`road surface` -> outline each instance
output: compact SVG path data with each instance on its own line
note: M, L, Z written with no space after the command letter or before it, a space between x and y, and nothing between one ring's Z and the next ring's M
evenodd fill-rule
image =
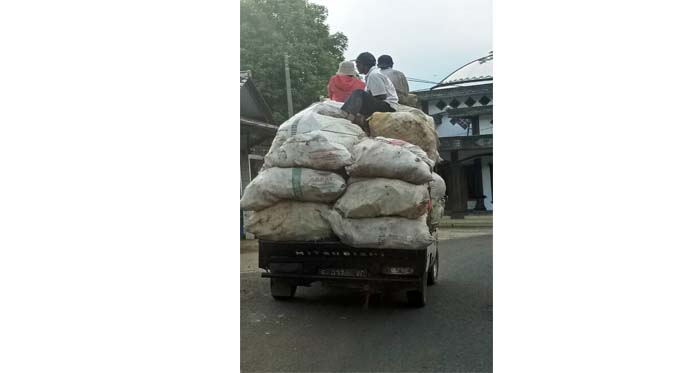
M269 292L269 280L260 278L260 273L242 273L241 278L241 367L243 372L492 372L492 236L477 237L440 242L440 274L438 284L428 288L428 304L419 310L406 306L405 294L398 293L371 299L369 310L362 309L361 294L347 290L324 288L317 282L310 287L298 287L296 299L288 302L274 301Z

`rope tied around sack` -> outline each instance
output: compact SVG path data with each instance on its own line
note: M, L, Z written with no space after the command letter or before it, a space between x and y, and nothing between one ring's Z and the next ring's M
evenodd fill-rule
M291 182L292 180L293 197L297 199L301 199L302 198L302 194L301 179L302 169L300 168L292 168L292 175Z

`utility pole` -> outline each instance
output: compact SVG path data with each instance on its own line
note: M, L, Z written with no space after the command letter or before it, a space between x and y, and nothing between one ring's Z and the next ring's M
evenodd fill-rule
M287 52L284 56L285 71L286 85L287 94L288 110L288 114L290 118L294 115L293 110L292 98L291 87L290 74L288 58L289 59Z

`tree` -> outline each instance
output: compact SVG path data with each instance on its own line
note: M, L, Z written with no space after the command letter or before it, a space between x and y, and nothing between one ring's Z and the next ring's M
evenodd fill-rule
M320 96L326 96L326 87L329 79L335 72L347 47L347 37L339 32L331 34L326 23L327 9L323 6L311 3L305 0L241 0L240 56L242 70L251 70L254 82L273 112L274 119L279 123L287 119L287 103L285 81L284 54L288 52L292 90L293 105L296 112L317 101Z

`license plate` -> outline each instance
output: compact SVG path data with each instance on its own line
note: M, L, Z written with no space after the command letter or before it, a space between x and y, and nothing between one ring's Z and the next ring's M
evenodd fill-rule
M319 272L320 275L332 276L343 277L367 277L367 271L363 269L320 269Z

